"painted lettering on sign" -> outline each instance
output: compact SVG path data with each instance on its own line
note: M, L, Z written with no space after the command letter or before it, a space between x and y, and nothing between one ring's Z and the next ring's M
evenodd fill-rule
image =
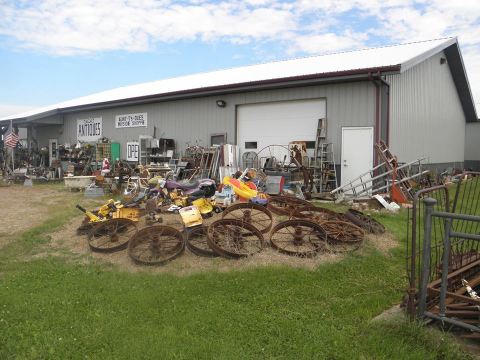
M126 145L127 153L127 161L131 161L138 162L139 156L139 143L137 142L127 142L127 147Z
M85 142L96 141L102 137L102 117L91 118L83 119L77 119L77 141L81 141Z
M133 114L116 115L115 120L115 127L118 128L141 127L147 127L147 113L137 113Z

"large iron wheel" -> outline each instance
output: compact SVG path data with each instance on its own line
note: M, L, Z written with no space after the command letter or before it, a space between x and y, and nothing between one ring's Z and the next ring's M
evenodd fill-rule
M272 247L285 254L306 257L314 256L319 251L325 248L327 237L325 232L321 226L309 220L297 219L299 220L288 220L280 223L275 226L272 231L270 241Z
M366 230L367 232L375 234L381 234L386 231L385 227L379 222L370 216L359 211L353 209L349 209L344 215L349 221L358 226Z
M131 237L135 235L137 231L136 223L131 220L122 218L115 219L110 219L100 223L93 228L88 238L88 242L92 251L109 253L121 250L126 248Z
M200 256L209 257L215 257L220 256L208 245L207 238L207 228L203 226L197 226L192 228L187 228L185 231L186 241L186 245L189 250L196 255Z
M225 219L234 219L239 220L252 225L256 228L263 234L268 233L272 227L273 221L272 215L270 211L265 207L260 205L248 203L238 203L240 204L235 204L228 207L223 211L222 218Z
M231 219L220 219L210 224L207 230L208 244L215 252L224 257L231 258L239 258L253 255L261 251L264 247L264 239L262 233L254 226L248 223L239 220Z
M170 226L155 225L143 229L137 232L134 237L130 240L128 247L129 256L137 263L145 265L158 265L163 264L179 256L184 251L184 241L182 233Z
M291 196L273 196L269 198L268 205L268 209L272 212L278 215L282 215L291 216L296 212L298 208L303 207L301 208L308 207L314 207L314 205L307 201Z
M321 224L327 235L329 242L334 244L337 243L347 243L351 244L356 243L363 241L365 234L363 229L349 222L341 221L326 221Z
M301 208L294 212L293 217L296 218L302 218L310 220L320 224L326 221L340 221L343 219L343 215L331 210L323 208L310 206Z

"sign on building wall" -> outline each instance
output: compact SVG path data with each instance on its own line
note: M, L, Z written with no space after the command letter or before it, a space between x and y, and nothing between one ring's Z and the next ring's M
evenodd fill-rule
M127 114L121 115L116 115L115 120L115 127L118 128L141 127L147 127L147 114L146 112L144 113Z
M82 141L87 142L96 141L102 137L102 117L91 118L83 119L77 119L77 141Z
M127 142L127 161L129 161L138 162L139 158L139 142Z

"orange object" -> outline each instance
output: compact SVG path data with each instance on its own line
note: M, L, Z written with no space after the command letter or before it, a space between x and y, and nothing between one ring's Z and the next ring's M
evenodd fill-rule
M395 184L397 172L397 166L395 161L392 174L392 184L390 192L390 200L397 203L398 204L403 204L408 203L408 200L403 193L399 186Z

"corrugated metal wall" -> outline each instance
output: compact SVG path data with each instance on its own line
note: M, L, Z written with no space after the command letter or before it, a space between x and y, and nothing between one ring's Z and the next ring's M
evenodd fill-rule
M465 138L465 118L448 64L440 64L440 58L444 56L443 52L434 56L401 74L387 76L387 81L391 83L390 93L391 97L390 118L390 147L400 160L405 162L421 157L427 157L429 163L463 162L464 158Z
M465 144L465 160L480 161L480 122L475 123L466 123Z
M172 138L176 140L178 150L183 152L188 144L210 145L210 134L219 133L227 133L227 142L236 143L235 133L236 105L289 100L327 98L328 139L336 144L335 153L339 163L342 126L373 126L375 113L375 93L373 84L367 81L359 82L261 91L165 102L108 109L104 110L64 114L64 131L59 138L59 142L76 143L76 127L77 119L102 116L103 125L103 135L115 142L120 142L122 154L126 157L125 142L130 141L138 141L138 135L153 135L153 129L156 125L156 137ZM148 112L148 128L116 129L114 125L115 115L141 112ZM228 104L224 109L216 106L216 99L223 99ZM48 142L48 137L42 137L42 141Z

